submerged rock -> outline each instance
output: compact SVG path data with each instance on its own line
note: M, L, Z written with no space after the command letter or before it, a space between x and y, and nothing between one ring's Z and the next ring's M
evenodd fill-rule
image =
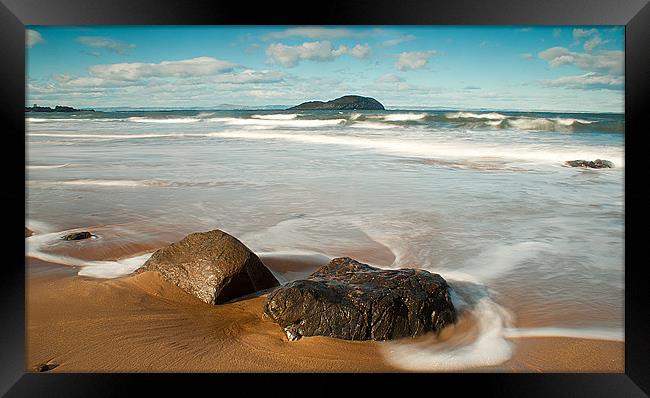
M77 240L89 239L93 236L90 232L86 231L81 231L83 232L77 232L69 234L63 237L63 239L68 241Z
M294 281L271 292L267 297L264 310L269 317L283 328L289 340L296 340L303 336L326 336L350 340L385 340L409 336L413 337L431 331L436 332L456 321L456 312L450 298L447 283L440 275L417 269L382 270L345 257L333 259L304 280Z
M566 164L571 167L592 168L614 168L614 164L610 161L606 160L596 159L595 161L577 160L567 161Z
M219 229L206 232L192 233L181 240L155 252L136 273L147 271L157 271L166 280L207 303L218 304L261 290L280 285L277 280L256 255L237 239Z

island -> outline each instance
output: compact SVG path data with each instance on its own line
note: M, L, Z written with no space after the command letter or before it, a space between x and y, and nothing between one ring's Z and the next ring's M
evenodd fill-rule
M302 103L298 105L287 109L289 110L385 110L384 106L374 98L351 95L347 95L327 102L317 101L311 101Z
M72 107L66 106L61 106L57 105L55 108L38 106L35 104L31 107L25 107L25 112L49 112L47 113L54 112L96 112L92 109L76 109Z

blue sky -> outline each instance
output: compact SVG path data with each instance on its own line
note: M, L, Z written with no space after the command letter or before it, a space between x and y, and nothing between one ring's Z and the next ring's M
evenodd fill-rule
M310 100L326 100L349 94L373 96L389 108L432 107L575 111L624 112L624 28L610 26L510 27L328 26L274 26L252 27L239 26L135 27L52 27L32 26L27 28L27 103L51 106L59 104L80 107L206 107L230 104L251 106L272 104L291 105Z

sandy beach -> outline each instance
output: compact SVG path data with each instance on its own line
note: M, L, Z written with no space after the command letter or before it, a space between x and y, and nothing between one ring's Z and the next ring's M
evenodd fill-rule
M289 342L279 327L262 314L264 295L244 298L226 304L214 306L202 302L163 280L154 272L108 280L78 277L74 268L27 258L26 287L27 342L26 353L28 372L36 366L46 364L50 372L399 372L403 370L386 361L380 350L381 343L369 341L355 342L322 337L304 338L296 342ZM624 342L583 339L544 337L511 339L516 348L513 357L502 365L467 369L471 372L624 372ZM265 263L275 272L287 272L290 266L294 272L306 272L318 265L298 261L286 262L266 258Z

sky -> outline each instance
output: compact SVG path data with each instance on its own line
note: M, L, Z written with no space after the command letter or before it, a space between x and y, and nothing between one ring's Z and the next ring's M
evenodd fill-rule
M624 112L624 28L617 26L330 26L125 26L61 27L29 26L26 30L27 103L42 106L62 105L98 109L110 107L201 108L229 104L245 106L292 105L311 100L328 100L349 94L373 97L390 109L416 109L422 107L539 111Z

